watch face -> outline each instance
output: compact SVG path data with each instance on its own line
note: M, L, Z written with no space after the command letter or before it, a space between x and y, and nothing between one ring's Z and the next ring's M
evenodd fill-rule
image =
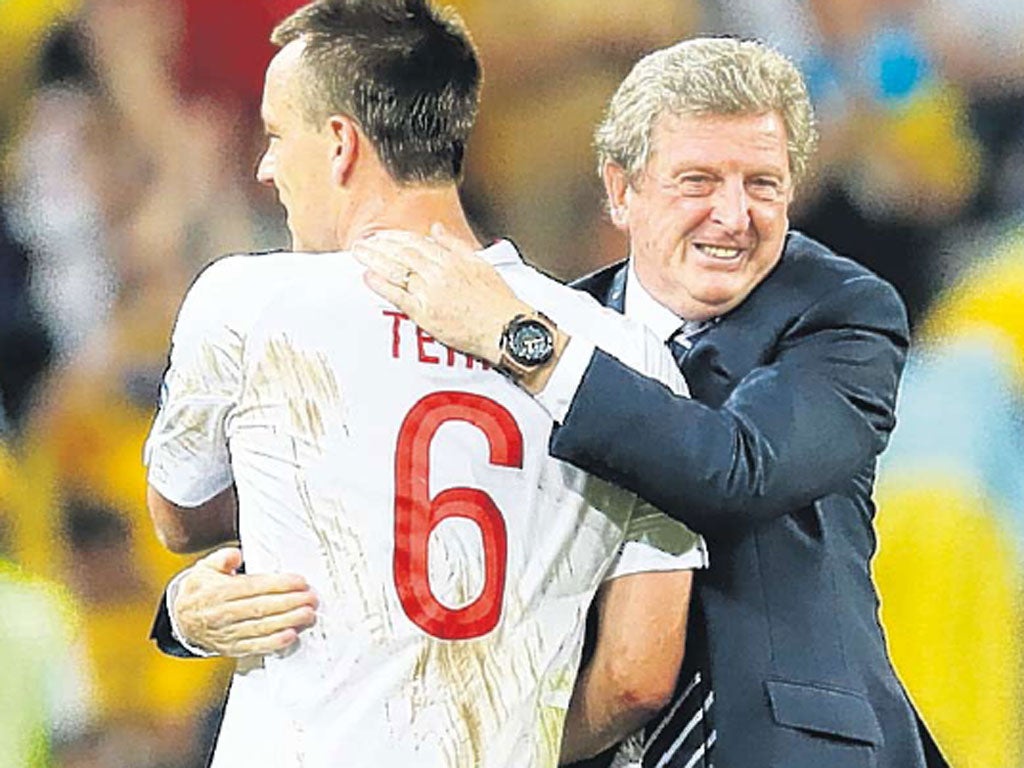
M553 339L550 330L540 322L533 320L526 320L515 324L510 330L508 348L508 353L520 364L530 366L539 365L549 360L553 352Z

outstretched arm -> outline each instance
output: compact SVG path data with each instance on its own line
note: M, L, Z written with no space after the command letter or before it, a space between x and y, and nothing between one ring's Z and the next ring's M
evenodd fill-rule
M575 379L574 395L566 412L557 416L551 444L552 455L638 494L702 535L747 529L806 506L842 486L884 448L893 425L897 386L909 343L905 310L893 287L866 272L853 274L802 307L796 305L768 360L736 382L728 399L716 409L671 391L630 358L604 348L600 338L611 326L604 326L592 340L598 346ZM413 321L440 342L494 362L501 329L512 315L507 295L512 292L493 268L464 245L441 232L432 232L433 243L369 247L369 254L357 256L371 269L366 282L406 312ZM573 341L547 364L553 382L579 334L572 330ZM539 378L519 384L535 395L549 380ZM449 296L460 296L457 313L444 306Z
M631 490L701 534L741 531L807 506L815 500L838 490L883 450L893 426L897 387L907 348L905 312L895 290L872 275L850 280L798 314L778 341L768 360L739 379L723 404L715 409L695 400L673 397L661 387L598 350L593 356L562 424L555 427L551 444L552 455Z

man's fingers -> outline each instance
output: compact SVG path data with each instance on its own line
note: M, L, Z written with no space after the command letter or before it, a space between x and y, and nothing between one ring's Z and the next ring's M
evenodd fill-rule
M364 275L364 281L370 289L405 313L410 314L418 306L415 299L407 291L391 282L374 271L368 270Z
M387 277L400 274L410 267L399 257L400 250L376 245L364 241L356 244L352 247L351 251L356 260L369 269L382 276Z
M362 240L353 245L351 251L359 262L385 276L393 274L399 276L409 270L419 273L427 271L441 260L438 255L439 247L432 241L416 234L408 237L397 237L388 234Z
M315 624L317 612L310 606L304 605L295 607L282 613L256 618L248 618L222 623L224 616L217 616L218 627L211 621L203 632L209 637L196 638L222 646L231 645L241 640L265 637L289 628L300 631Z
M436 223L431 226L430 233L430 238L440 247L442 256L448 256L443 251L447 251L453 254L464 257L474 256L477 252L474 244L457 237L451 233L441 223Z
M372 275L379 280L387 283L393 288L403 291L407 291L411 278L417 274L415 268L402 257L400 258L396 252L388 250L382 250L369 246L359 245L351 249L356 259L367 268L367 276Z
M211 626L206 627L193 638L199 645L227 656L239 657L261 653L270 653L288 646L297 639L300 633L315 623L316 615L312 607L302 606L281 614L267 617L234 623L222 628Z
M234 606L213 611L185 613L179 617L180 628L191 643L224 656L243 656L255 652L266 653L284 646L279 644L290 632L293 639L302 631L316 623L316 611L312 604L300 604L272 615L258 616L266 607L254 608L251 604L248 609L240 612ZM249 650L241 651L242 646Z
M229 649L223 652L224 655L238 658L257 655L265 655L280 651L292 645L298 638L298 631L288 628L264 637L240 640Z
M234 596L227 599L241 599L256 595L292 593L311 593L309 585L303 577L297 574L283 573L265 573L263 574L245 574L234 577L230 583L235 589Z
M303 617L307 613L312 617L318 604L312 592L296 592L277 595L262 595L229 602L208 618L210 626L217 628L265 619L292 615L301 610Z
M207 569L194 568L182 579L175 605L182 606L194 599L205 605L224 603L268 594L301 593L309 592L309 587L304 578L296 574L253 574L227 575Z
M240 639L264 637L272 635L289 628L300 631L314 625L317 617L314 609L309 606L301 606L280 614L242 622L232 629L231 635Z

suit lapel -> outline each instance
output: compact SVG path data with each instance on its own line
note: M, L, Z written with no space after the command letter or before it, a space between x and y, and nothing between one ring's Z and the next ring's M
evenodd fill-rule
M626 280L628 270L625 261L614 273L611 281L610 288L605 301L606 305L620 313L624 313L624 304Z
M622 261L583 277L571 283L572 287L586 292L603 304L621 313L624 309L625 282L627 273L626 262Z

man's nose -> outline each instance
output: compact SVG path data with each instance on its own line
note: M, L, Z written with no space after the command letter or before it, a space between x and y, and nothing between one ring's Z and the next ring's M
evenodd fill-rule
M750 221L749 200L745 186L741 179L726 179L716 190L712 204L711 219L730 232L738 234L744 232L748 229Z

